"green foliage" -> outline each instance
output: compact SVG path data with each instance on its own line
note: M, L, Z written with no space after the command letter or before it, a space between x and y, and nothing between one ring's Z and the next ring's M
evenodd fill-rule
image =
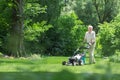
M45 49L45 45L44 47L45 43L42 42L42 40L46 41L44 37L46 36L44 36L49 29L52 28L52 25L48 25L47 26L46 21L41 21L43 22L39 22L32 24L34 25L28 26L26 26L24 30L24 33L25 37L24 35L25 40L25 44L26 48L29 48L25 50L29 53L38 53L36 54L40 53L38 54L42 53L40 54L44 53Z
M110 57L109 60L111 62L120 63L120 56L116 55L114 55Z
M120 16L118 15L114 20L109 23L106 23L106 22L103 24L99 25L100 29L98 34L100 43L102 47L103 55L105 56L109 56L115 54L115 51L120 49L119 45L120 43L120 35L119 37L120 30L119 29L120 25L120 21L119 23L120 19L119 20Z
M81 20L86 24L91 24L96 27L95 29L98 30L98 27L97 27L98 23L110 22L120 11L119 8L120 8L119 4L120 2L117 0L76 0L76 7L75 5L74 9L76 13L80 19Z
M92 0L76 0L76 6L74 8L75 12L78 16L80 20L82 20L85 24L89 25L90 24L96 26L96 25L99 21L98 20L96 12L95 14L95 9L93 5Z
M115 36L114 43L116 47L116 51L117 49L120 50L120 45L119 47L120 41L120 37L119 32L120 34L120 28L119 30L120 26L120 14L117 15L119 16L116 16L114 20L113 19L112 23L115 27Z
M110 56L109 59L110 62L120 63L120 51L118 50L116 50L114 55Z
M31 41L38 41L38 37L42 37L40 36L48 30L48 29L52 27L52 25L46 25L46 21L41 21L43 22L39 22L32 24L34 25L28 26L26 27L24 31L25 36L24 36L26 40Z
M86 27L84 26L82 21L78 20L78 18L76 14L73 13L69 15L62 15L59 17L54 29L54 33L53 31L50 35L49 33L48 36L52 36L51 39L52 40L49 48L52 52L50 53L53 55L69 55L73 54L73 51L78 47L79 47L83 40L84 35L85 33Z
M7 38L6 37L8 34L10 30L11 26L10 27L11 24L11 19L12 21L11 16L12 12L11 14L11 8L9 4L10 4L10 1L2 0L0 0L0 50L3 54L6 53L6 44Z
M1 11L0 16L0 29L1 27L0 34L1 32L0 39L0 49L2 52L8 54L6 55L11 55L12 53L13 52L17 52L15 51L19 49L20 49L17 45L18 44L18 41L20 41L24 43L22 36L23 37L25 38L24 41L26 41L25 44L27 44L27 46L30 41L38 41L39 39L35 37L40 37L41 35L42 34L52 26L50 25L46 26L46 21L41 22L39 21L35 22L34 20L33 22L33 18L37 16L42 13L45 13L46 7L45 5L44 7L40 5L40 4L36 2L36 0L29 2L31 0L27 1L28 0L23 1L23 4L25 5L18 5L20 4L16 2L18 1L8 0L10 1L6 0L1 0L0 3L0 7ZM25 49L21 43L20 44L21 48L21 50ZM22 14L21 15L22 9L23 7L24 9L22 10L24 10ZM17 55L19 52L18 50L18 52L13 55ZM10 44L6 43L10 41L11 41ZM11 36L10 35L12 36L12 37L13 38L7 38ZM25 36L22 34L21 33L23 32L25 35ZM17 14L13 14L14 11ZM15 37L13 37L14 35L18 35ZM7 45L9 45L9 46L8 48ZM20 10L20 11L17 10L21 9ZM9 33L13 33L13 35L12 34ZM37 49L39 47L38 45ZM12 51L12 52L10 52L8 51ZM15 45L17 46L13 46L14 45ZM23 20L24 18L25 20ZM23 22L25 21L25 23ZM24 27L23 25L24 23ZM23 31L21 32L19 31ZM21 37L19 37L20 35ZM15 40L19 40L17 41ZM11 44L12 46L11 48ZM23 51L19 51L21 52ZM18 20L20 21L17 21Z
M18 5L19 1L19 0L0 0L0 49L3 54L5 54L3 53L9 54L6 45L8 45L7 42L9 35L10 37L10 32L13 32L13 34L19 33L18 34L17 38L11 40L14 45L16 39L17 40L20 41L21 47L24 39L25 43L25 51L29 51L31 52L26 54L34 53L38 53L56 55L72 55L73 51L82 44L83 39L86 29L85 25L92 24L94 27L96 31L100 28L100 29L97 39L97 44L98 48L97 49L99 53L103 52L103 54L112 55L117 50L115 49L120 49L119 45L120 43L120 37L119 33L120 23L119 14L112 22L111 20L118 14L120 9L118 0L112 0L114 1L108 0L50 0L52 1L46 0L21 0L23 1L21 5ZM99 28L97 27L98 23L103 23L99 27ZM14 47L15 49L12 50L15 50L18 48L20 49L20 45L19 47ZM105 22L103 21L109 22L111 23L104 23ZM15 12L16 16L12 14ZM13 47L11 47L8 49L12 49ZM15 4L13 4L13 1L14 1ZM71 13L74 12L76 13Z
M24 15L28 20L29 16L30 18L35 17L42 13L46 13L46 11L47 7L45 5L44 7L39 4L40 3L35 2L33 3L29 2L25 4L24 9L24 14L26 15Z
M51 0L50 2L49 0L38 0L38 3L41 4L41 6L46 6L48 8L46 9L46 13L40 14L37 16L38 19L37 19L38 21L42 21L43 20L47 21L47 23L52 24L54 25L56 21L56 19L58 19L58 17L60 16L60 13L61 13L61 9L63 5L63 3L62 4L63 0ZM36 19L35 19L36 20Z
M104 55L106 56L114 54L115 50L113 45L115 44L113 43L114 41L115 34L114 36L115 33L115 30L113 26L112 25L108 23L103 23L105 24L101 24L100 27L99 34L98 34L100 37L100 42L102 45L102 50Z

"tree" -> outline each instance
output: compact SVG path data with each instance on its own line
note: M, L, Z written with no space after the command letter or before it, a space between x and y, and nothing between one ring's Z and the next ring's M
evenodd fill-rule
M23 14L23 4L24 4L23 0L11 0L12 8L12 22L11 20L12 24L11 22L10 34L8 39L9 41L8 40L8 45L9 55L18 56L16 57L22 56L23 56L23 55L25 52L24 53L23 36L24 38L23 31L24 26L23 23L24 25L23 21L24 23Z
M117 13L118 15L119 9L120 8L118 2L119 4L119 0L92 0L93 6L95 7L96 13L98 17L98 21L99 23L103 23L104 21L109 22L115 17L116 17Z
M76 7L75 5L74 9L80 20L81 20L86 24L88 25L91 24L97 28L95 28L98 32L98 23L110 22L113 18L114 19L120 10L119 2L120 4L119 0L76 0Z
M54 24L58 18L60 16L62 7L64 3L63 2L62 4L63 0L50 0L52 1L46 0L39 0L38 4L39 2L42 6L46 6L47 7L45 15L44 13L42 14L40 14L36 17L38 17L40 18L35 20L39 21L43 20L47 21L48 25L49 24L55 25Z
M36 28L37 29L37 33L40 33L38 34L37 35L40 35L44 33L47 28L46 21L41 22L33 21L33 18L37 16L38 14L45 13L45 11L46 7L41 7L41 6L37 1L39 0L0 0L0 7L1 11L0 16L0 29L1 27L0 31L1 35L0 33L0 48L1 52L8 55L16 56L18 56L16 57L25 55L25 50L26 52L25 47L26 47L24 42L25 41L29 42L32 36L27 35L32 33L34 36L35 34L35 40L36 38L35 42L36 41L38 36L36 36ZM30 30L30 29L34 32L29 32ZM33 30L31 29L34 28ZM37 28L36 27L37 25ZM27 39L26 37L27 36ZM29 41L28 40L29 38Z

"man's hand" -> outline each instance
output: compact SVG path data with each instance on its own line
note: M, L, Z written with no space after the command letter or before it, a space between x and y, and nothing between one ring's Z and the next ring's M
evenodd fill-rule
M92 43L88 43L90 47L92 44Z

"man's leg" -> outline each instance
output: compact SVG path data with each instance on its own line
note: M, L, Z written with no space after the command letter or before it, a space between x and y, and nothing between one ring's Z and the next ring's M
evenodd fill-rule
M94 52L95 44L91 45L91 46L89 50L89 63L92 64L90 63L95 63Z
M91 49L90 47L88 51L89 53L89 64L93 63L92 62L92 57L91 53Z
M92 58L92 63L95 63L94 53L95 45L93 45L92 48L91 52Z

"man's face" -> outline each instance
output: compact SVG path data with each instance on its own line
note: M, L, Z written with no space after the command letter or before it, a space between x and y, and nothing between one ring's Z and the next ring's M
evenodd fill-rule
M91 32L92 32L92 27L88 27L88 31Z

